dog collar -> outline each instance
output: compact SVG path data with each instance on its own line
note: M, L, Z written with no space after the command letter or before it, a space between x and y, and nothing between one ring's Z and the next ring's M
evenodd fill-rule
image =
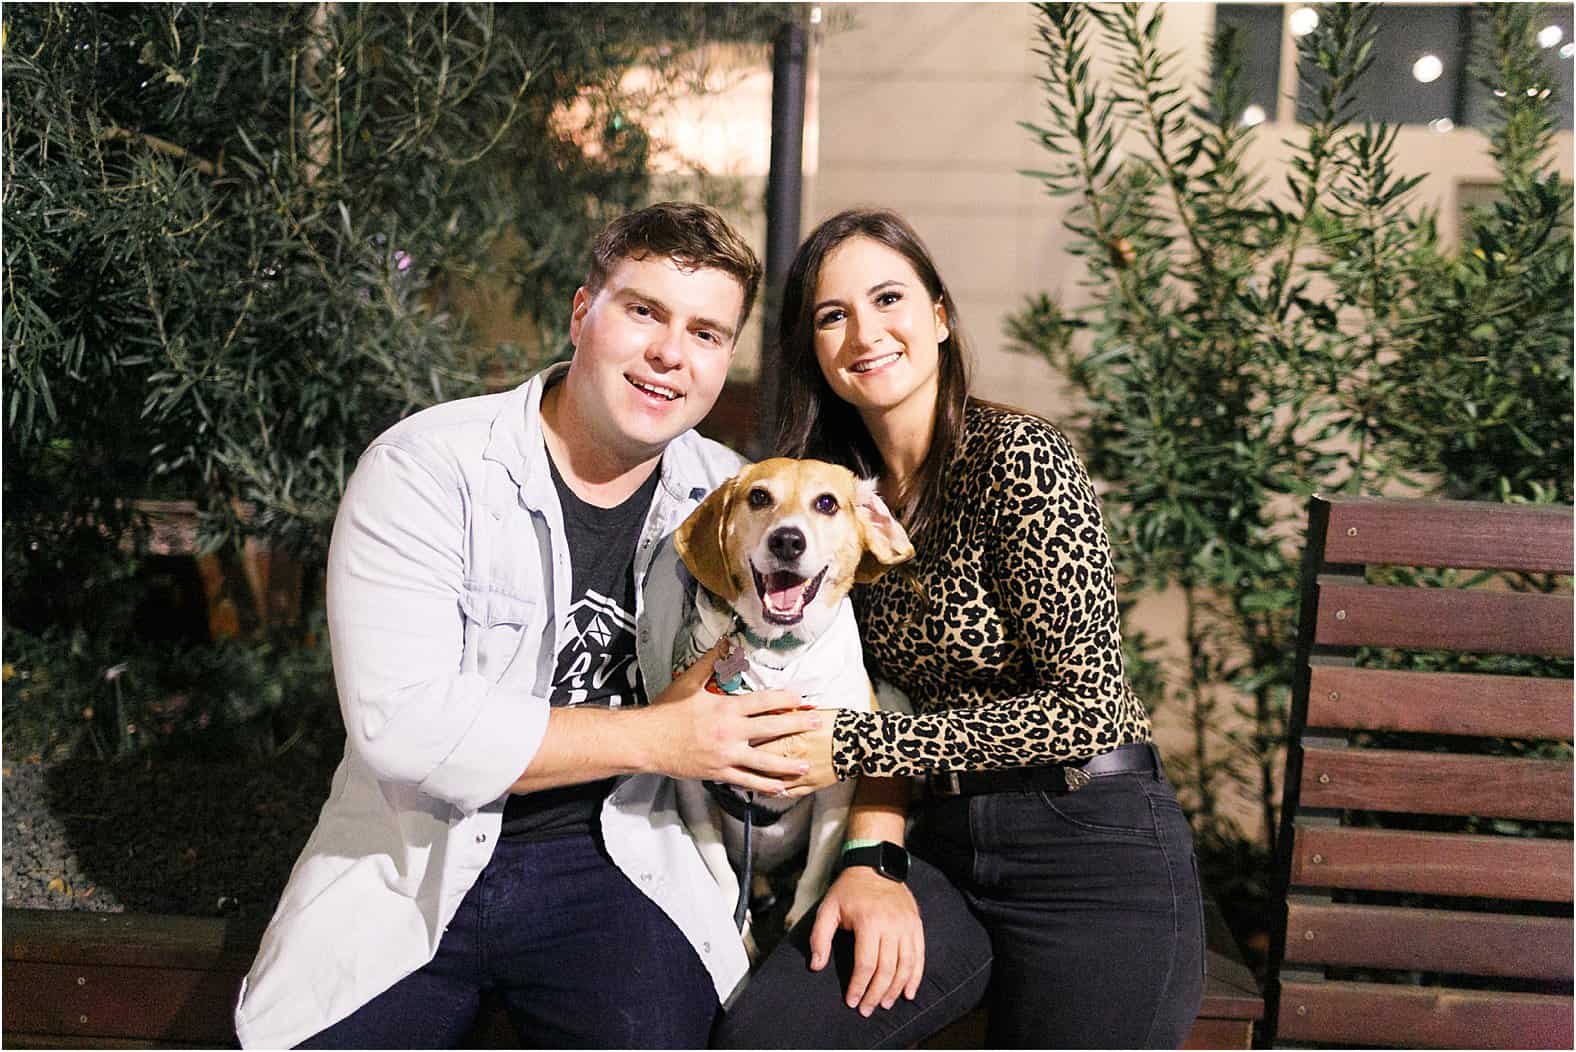
M736 619L736 632L754 649L764 649L774 652L780 652L795 649L804 645L803 641L796 636L790 633L769 641L754 634L741 619Z

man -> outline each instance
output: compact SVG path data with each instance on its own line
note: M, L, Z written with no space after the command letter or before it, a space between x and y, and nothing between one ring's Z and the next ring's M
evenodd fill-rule
M800 703L781 691L725 700L702 689L715 653L668 684L681 585L670 570L647 580L657 548L710 489L737 470L740 458L691 431L716 401L760 278L756 256L713 210L666 203L615 220L595 241L588 278L572 299L572 359L511 392L439 405L397 424L370 445L349 482L336 521L328 565L328 619L347 746L327 803L295 868L241 992L235 1019L243 1046L453 1047L471 1026L483 991L496 992L529 1045L703 1047L719 1003L744 976L748 966L727 912L701 890L710 878L677 817L669 777L717 779L770 793L805 770L755 744L819 725L815 712L770 713ZM644 706L644 682L667 687Z

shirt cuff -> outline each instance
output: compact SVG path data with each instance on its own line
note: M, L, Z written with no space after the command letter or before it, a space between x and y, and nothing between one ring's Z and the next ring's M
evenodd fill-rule
M449 801L467 815L506 794L530 764L544 737L550 706L545 700L532 698L522 705L518 696L494 687L490 689L475 721L448 756L419 784L420 791Z
M832 737L832 759L834 772L839 780L846 780L863 773L876 774L865 769L867 745L875 741L879 731L879 717L878 713L844 709L840 709L835 719Z

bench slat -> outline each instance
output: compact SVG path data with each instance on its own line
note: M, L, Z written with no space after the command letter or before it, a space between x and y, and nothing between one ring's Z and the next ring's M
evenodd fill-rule
M4 1036L4 1046L9 1049L81 1049L85 1043L81 1038L72 1038L48 1034L14 1032L7 1030ZM97 1034L92 1040L92 1046L96 1049L180 1049L211 1050L214 1046L212 1042L197 1043L124 1038L113 1038Z
M1287 910L1286 960L1294 962L1556 980L1572 978L1573 921L1567 917L1537 917L1427 909L1319 904L1292 901Z
M1331 563L1512 570L1571 574L1572 570L1573 524L1570 508L1455 501L1438 502L1347 499L1331 501L1324 556Z
M1319 665L1310 668L1308 726L1535 739L1570 739L1573 734L1573 693L1571 680L1455 673L1420 672Z
M8 959L1 978L7 1032L51 1034L90 1040L105 1037L165 1039L228 1046L235 1043L232 1016L241 976L234 972L171 968L131 968L93 964L62 964Z
M1338 982L1311 983L1291 982L1283 984L1278 1038L1364 1046L1385 1045L1456 1048L1572 1048L1572 998L1551 995Z
M122 913L85 914L77 911L6 908L4 914L3 943L5 960L68 963L90 961L96 964L222 970L243 974L250 968L264 925L218 918Z
M1302 807L1466 816L1470 815L1552 821L1570 820L1572 809L1572 764L1567 761L1390 750L1306 748L1304 754L1300 799Z
M1347 584L1321 576L1315 638L1320 645L1346 647L1367 646L1534 655L1570 656L1572 652L1572 599L1571 595L1432 588L1414 588Z
M1252 1021L1245 1019L1225 1019L1207 1018L1201 1015L1190 1030L1181 1047L1185 1049L1248 1049L1252 1047ZM974 1047L984 1047L983 1043Z
M1572 901L1572 844L1568 841L1298 825L1294 832L1291 879L1294 886L1338 888L1558 902Z

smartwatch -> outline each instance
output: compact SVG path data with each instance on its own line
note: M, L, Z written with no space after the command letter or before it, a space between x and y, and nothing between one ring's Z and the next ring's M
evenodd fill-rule
M844 847L841 857L841 867L845 869L854 866L868 866L887 879L904 884L909 873L910 857L905 848L889 841L874 842L852 842Z

